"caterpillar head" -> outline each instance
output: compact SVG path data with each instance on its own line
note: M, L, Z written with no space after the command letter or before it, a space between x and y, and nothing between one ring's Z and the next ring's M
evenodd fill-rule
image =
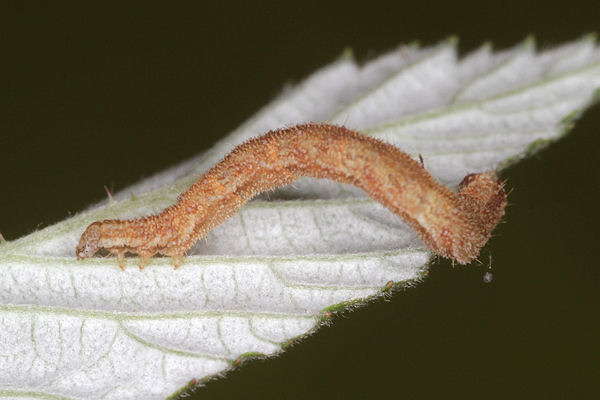
M86 228L82 235L78 244L76 248L76 255L78 259L82 259L91 257L101 248L100 241L101 235L100 222L94 222Z
M504 183L499 180L495 172L491 171L482 173L467 175L460 184L458 194L464 205L479 221L485 238L483 245L503 216L505 208L507 204L507 195L504 189Z

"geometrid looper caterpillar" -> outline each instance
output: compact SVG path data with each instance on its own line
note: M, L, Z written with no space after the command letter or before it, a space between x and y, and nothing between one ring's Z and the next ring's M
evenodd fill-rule
M124 268L125 252L136 253L140 256L140 270L148 258L158 253L172 257L176 269L180 264L184 253L210 230L232 215L249 200L258 194L290 183L302 176L324 178L360 187L371 197L404 219L434 252L464 265L475 259L503 215L506 204L506 194L494 171L468 175L460 183L457 193L440 184L416 161L394 146L343 127L326 124L304 124L272 131L252 139L237 147L206 173L179 197L179 201L159 214L132 220L107 220L94 222L84 231L76 248L76 254L79 259L93 256L102 247L116 255L120 268Z

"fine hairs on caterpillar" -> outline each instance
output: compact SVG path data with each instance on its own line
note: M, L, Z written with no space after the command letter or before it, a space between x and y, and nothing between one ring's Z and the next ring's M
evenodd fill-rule
M274 130L250 140L236 147L223 159L208 171L185 192L180 195L178 202L159 214L132 220L107 220L94 222L85 229L76 248L76 254L79 259L91 257L103 247L116 256L120 267L124 269L126 251L140 256L139 266L142 270L148 258L158 253L173 258L175 269L179 266L184 253L216 226L232 215L249 200L258 194L290 183L302 176L328 179L357 186L406 221L435 253L461 264L469 263L476 258L503 215L506 204L506 194L494 171L467 175L460 184L457 193L438 183L420 164L395 146L340 126L314 123Z

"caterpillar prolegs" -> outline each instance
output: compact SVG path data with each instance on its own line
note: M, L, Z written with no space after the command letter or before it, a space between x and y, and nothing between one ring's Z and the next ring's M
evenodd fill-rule
M462 264L468 263L475 259L503 215L506 204L506 192L494 171L468 175L460 183L457 193L438 183L420 164L395 146L340 126L314 123L278 129L252 139L236 147L180 196L178 202L159 214L132 220L107 220L94 222L84 231L76 248L76 254L79 259L91 257L103 247L116 256L120 267L124 269L125 252L138 253L141 270L149 257L158 254L172 257L176 269L180 264L184 253L213 228L232 215L249 200L258 194L290 183L303 176L329 179L357 186L406 221L433 252Z

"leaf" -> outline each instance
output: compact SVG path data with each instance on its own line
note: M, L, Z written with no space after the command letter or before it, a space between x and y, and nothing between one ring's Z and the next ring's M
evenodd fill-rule
M114 258L74 259L74 247L84 228L92 221L107 218L130 218L154 213L175 202L179 193L237 144L267 130L306 121L327 121L342 124L395 144L417 157L422 154L426 168L443 183L455 187L465 174L504 167L563 135L581 112L593 102L600 83L600 51L591 36L538 54L531 39L512 49L494 53L487 44L459 61L453 39L431 48L404 46L360 66L347 54L283 94L207 152L116 194L114 199L95 206L67 220L14 241L0 244L0 398L165 398L190 385L225 372L246 356L275 355L295 339L312 332L326 319L329 312L381 295L391 282L404 287L422 280L432 255L402 221L356 188L308 178L254 200L194 247L180 269L174 271L169 258L154 258L142 273L137 268L137 261L129 258L127 271L121 272Z

